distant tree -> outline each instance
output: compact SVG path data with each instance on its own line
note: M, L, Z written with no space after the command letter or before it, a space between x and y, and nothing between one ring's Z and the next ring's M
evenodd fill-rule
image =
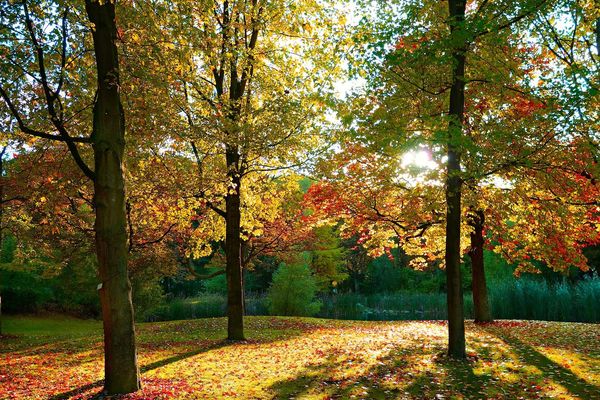
M311 258L310 267L317 281L318 287L322 290L328 289L336 286L348 278L348 274L344 271L345 259L345 249L341 246L341 241L334 227L327 225L314 228L314 233L315 241L309 248L309 253Z
M269 313L275 315L300 316L314 316L320 309L321 305L320 301L316 300L315 296L318 289L316 281L312 274L306 262L296 262L298 263L286 264L282 263L273 276L273 282L269 290L268 297L268 303Z

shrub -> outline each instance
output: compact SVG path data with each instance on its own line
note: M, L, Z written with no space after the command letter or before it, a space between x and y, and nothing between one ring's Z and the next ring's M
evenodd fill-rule
M321 302L315 299L317 289L317 284L308 266L302 263L296 264L281 264L273 276L273 281L267 297L269 313L273 315L300 316L313 316L321 309Z
M191 319L199 318L220 317L226 316L226 312L227 296L213 293L204 293L200 296L191 298L175 298L168 301L161 305L147 311L142 315L137 317L146 321L161 321ZM267 315L267 309L265 303L265 298L252 294L245 297L246 310L245 315Z
M2 311L8 313L37 313L46 304L50 302L53 298L54 294L47 280L26 271L12 271L0 270L0 294L2 297Z
M143 321L147 319L148 315L153 310L165 304L165 296L157 278L140 276L136 276L131 278L133 303L135 313L134 313L136 320Z
M226 276L223 274L204 281L206 292L211 293L218 294L227 295L227 283Z

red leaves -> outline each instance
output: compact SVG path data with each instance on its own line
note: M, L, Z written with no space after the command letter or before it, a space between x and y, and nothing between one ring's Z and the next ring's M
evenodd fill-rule
M518 118L526 118L531 116L537 111L545 108L545 104L541 102L522 96L516 96L510 99L511 107L512 105L511 111L513 115Z
M500 321L478 325L467 322L468 365L443 357L446 341L446 321L360 322L268 317L249 317L247 321L248 333L254 339L238 344L222 343L216 338L223 335L226 319L208 319L139 325L140 364L148 369L142 373L142 391L114 398L129 400L273 398L307 397L322 398L373 398L381 393L384 398L437 398L499 398L497 393L503 393L502 398L593 398L595 387L584 382L596 382L597 376L599 336L595 325L523 321ZM0 342L3 354L0 361L0 399L46 399L60 394L61 398L83 400L97 395L102 389L102 355L98 348L99 325L91 325L91 340L86 337L62 337L59 342L47 336L41 343L21 335L16 341ZM464 367L477 373L458 374ZM576 386L580 397L567 390ZM574 381L575 375L586 379Z
M489 322L484 322L477 325L486 326L490 326L504 328L526 327L531 323L527 321L511 320L502 321L504 320L497 320L499 321Z

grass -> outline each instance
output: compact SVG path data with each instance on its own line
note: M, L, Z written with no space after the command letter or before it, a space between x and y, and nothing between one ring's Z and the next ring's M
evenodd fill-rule
M58 314L48 316L43 318L28 316L18 316L20 317L6 316L3 317L3 329L8 334L14 334L21 335L28 338L35 337L43 337L47 340L47 337L69 337L82 336L101 329L101 322L96 320L84 320Z
M563 283L551 285L542 280L529 278L521 278L517 280L497 281L490 281L488 285L490 306L494 317L500 319L521 319L575 322L600 322L600 308L596 306L600 301L600 278L582 280L574 285ZM381 321L398 320L443 320L447 318L446 301L446 293L401 292L369 294L344 293L321 295L322 306L317 316L324 318L337 319ZM146 312L142 318L151 321L162 321L226 316L226 296L219 294L204 293L198 297L170 300L167 304ZM251 293L246 298L246 311L248 315L268 315L264 294ZM471 293L464 293L465 316L473 319L473 301Z
M600 326L591 324L519 321L502 321L486 325L467 323L468 361L449 360L444 353L447 326L442 322L426 321L370 322L340 321L306 318L248 317L246 323L248 341L243 343L225 343L226 319L220 318L137 324L138 348L144 389L126 399L333 399L465 398L529 399L544 398L582 399L598 398L600 391ZM100 323L53 316L48 318L7 317L3 326L7 334L0 341L0 399L86 399L98 393L102 386L102 339Z

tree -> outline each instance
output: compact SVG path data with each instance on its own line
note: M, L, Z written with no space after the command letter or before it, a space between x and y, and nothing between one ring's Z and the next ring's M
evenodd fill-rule
M252 193L252 183L278 174L280 170L304 164L310 157L306 150L312 151L320 142L317 132L325 125L323 99L330 93L331 80L340 70L334 59L336 44L325 40L333 30L334 18L327 14L336 12L312 1L295 2L292 8L284 1L251 1L193 2L183 0L175 2L150 2L152 11L146 14L150 29L161 35L169 34L163 54L166 64L159 69L162 79L172 83L169 100L179 107L171 118L175 122L183 113L187 127L174 135L172 147L186 153L197 163L189 175L188 196L197 199L198 209L207 208L215 215L202 214L202 219L215 222L200 229L216 240L223 240L228 288L228 339L243 340L243 244L250 231L244 229L242 211L246 204L261 197ZM330 47L332 51L323 50L322 46Z
M448 354L453 357L460 358L466 358L462 284L460 266L461 206L461 195L462 179L460 175L462 154L459 144L461 140L464 119L465 63L467 46L464 28L466 0L449 0L449 13L450 41L453 45L450 50L452 55L452 71L449 107L449 114L450 119L448 132L447 149L446 203L447 208L446 223L446 239L445 262L447 281L448 326L449 333Z
M0 153L0 254L3 248L3 224L2 226L3 218L5 197L4 196L4 173L5 175L4 166L4 160L5 154L8 148L8 145L5 145L2 149ZM0 337L2 334L2 302L1 291L0 294Z
M445 267L448 280L449 356L464 358L465 352L460 270L463 202L463 188L472 176L479 176L479 171L464 168L471 158L477 159L481 153L499 161L504 157L498 152L486 153L473 142L465 112L470 99L464 92L479 84L501 82L504 66L497 62L498 53L491 50L505 47L508 29L524 26L540 9L546 1L510 1L500 5L484 1L468 4L461 0L451 0L446 4L435 2L394 4L383 6L365 27L366 34L374 43L369 45L361 58L370 66L384 64L381 73L371 78L375 99L364 103L378 104L367 122L373 126L377 123L377 137L372 139L364 135L370 145L379 145L381 153L409 145L416 146L423 145L437 155L432 158L445 166L446 227L445 238ZM509 139L514 132L501 129L493 137ZM508 89L518 75L513 74L507 82ZM444 161L440 149L444 149Z
M470 240L471 245L468 254L471 260L472 274L472 286L474 306L474 319L476 323L481 322L490 322L493 320L489 303L484 265L484 251L485 239L484 235L485 219L485 213L481 210L476 210L467 215L468 223L471 227Z
M3 59L0 95L22 134L48 140L58 141L66 145L75 163L94 184L95 238L96 252L101 283L98 287L102 304L105 352L105 390L108 394L129 393L139 389L140 384L135 345L135 334L130 284L127 271L127 245L125 199L125 187L123 175L124 135L124 116L120 100L119 61L116 43L117 35L114 3L86 0L84 10L91 25L96 68L97 88L93 104L91 136L72 136L71 131L80 131L82 120L77 109L69 110L71 96L65 89L69 87L81 94L86 92L85 71L78 83L73 64L77 52L68 53L73 47L80 49L82 39L70 35L69 27L73 24L71 15L82 13L81 9L67 5L54 7L49 10L42 10L42 5L26 1L21 4L6 4L2 6L2 25L4 29L27 39L26 46L14 46L10 35L6 40L8 56ZM89 144L93 152L94 168L89 167L80 149L80 144ZM31 110L26 108L24 94L19 98L16 93L29 89L28 95L33 101ZM42 35L44 19L51 21L52 33ZM39 124L41 128L34 128L33 120ZM31 123L25 120L34 116Z
M331 226L325 225L313 228L314 241L312 245L308 247L310 256L310 267L317 281L319 289L323 290L336 287L349 276L343 271L344 263L345 251L341 244L335 228Z
M298 262L290 264L281 264L273 276L273 282L269 290L268 298L269 310L270 314L276 315L297 316L313 316L318 312L321 306L320 302L315 300L315 295L317 291L317 284L308 267L305 262Z

